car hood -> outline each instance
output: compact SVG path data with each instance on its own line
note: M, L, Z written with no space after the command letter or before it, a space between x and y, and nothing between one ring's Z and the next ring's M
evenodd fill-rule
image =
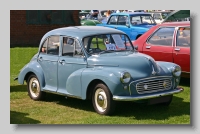
M118 71L127 71L133 75L136 75L136 77L146 77L151 76L153 71L158 72L159 72L159 68L158 66L152 57L149 56L138 52L134 52L129 51L125 52L118 52L108 53L97 55L90 56L87 60L88 62L88 66L91 67L98 67L110 69L110 71L114 71L115 69L112 67L116 67Z

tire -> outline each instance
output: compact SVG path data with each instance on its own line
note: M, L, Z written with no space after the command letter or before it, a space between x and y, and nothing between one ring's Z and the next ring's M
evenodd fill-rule
M109 115L113 114L113 113L115 109L115 103L112 98L112 95L109 90L107 86L101 83L100 83L96 85L93 91L92 98L92 100L93 106L95 110L98 114L105 115Z
M41 100L43 100L45 95L45 93L41 91L41 87L38 79L36 76L37 75L31 74L33 75L30 75L27 82L27 86L28 94L30 98L36 101Z

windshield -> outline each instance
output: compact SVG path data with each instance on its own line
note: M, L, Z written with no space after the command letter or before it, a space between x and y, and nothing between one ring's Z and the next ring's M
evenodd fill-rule
M130 16L130 20L132 25L147 24L156 24L155 21L151 15L142 15L138 16Z
M113 52L126 51L128 50L129 51L134 49L132 44L130 40L127 35L123 34L100 34L102 35L97 35L86 37L83 40L83 44L86 49L86 51L90 54L101 54L109 52L109 53Z

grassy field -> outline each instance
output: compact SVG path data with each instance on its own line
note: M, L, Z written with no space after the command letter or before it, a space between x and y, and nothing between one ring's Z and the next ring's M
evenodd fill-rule
M26 85L19 85L18 82L13 80L18 74L20 69L27 63L28 63L32 56L37 52L38 48L10 48L10 124L190 124L190 79L181 79L180 85L185 89L182 93L174 95L173 101L169 107L162 106L156 105L150 105L138 104L131 102L119 102L114 115L112 116L103 116L96 113L93 108L91 101L88 101L71 98L66 98L62 96L51 94L47 94L45 101L34 101L30 99L27 93Z

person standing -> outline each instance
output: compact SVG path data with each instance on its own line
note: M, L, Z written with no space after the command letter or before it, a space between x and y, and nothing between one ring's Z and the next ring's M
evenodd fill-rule
M91 10L92 19L93 19L97 20L98 18L98 16L99 10Z

